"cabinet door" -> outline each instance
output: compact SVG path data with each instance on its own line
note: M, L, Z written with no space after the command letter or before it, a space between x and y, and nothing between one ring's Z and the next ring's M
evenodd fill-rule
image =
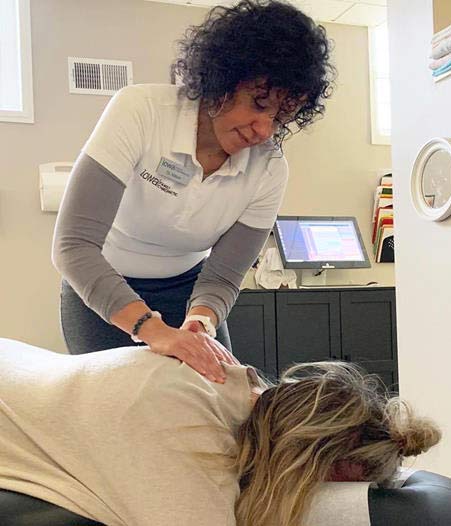
M271 377L277 375L276 356L275 302L273 292L262 292L242 291L227 320L234 355L243 363L252 365Z
M398 381L395 295L394 290L341 291L342 352L342 358L362 365L370 373L375 373L379 375L390 391L398 391Z
M340 358L340 336L339 292L319 291L301 291L276 292L276 299L278 368L280 373L291 364L297 362L309 362Z

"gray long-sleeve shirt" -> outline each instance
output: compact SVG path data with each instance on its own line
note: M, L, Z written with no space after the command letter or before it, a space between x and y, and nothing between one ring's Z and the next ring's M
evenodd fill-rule
M131 288L121 274L114 269L102 254L105 239L113 223L126 187L119 179L88 155L82 154L77 161L70 178L57 219L54 236L52 252L52 260L55 266L87 305L109 323L112 314L118 311L130 303L142 299ZM239 287L246 272L257 257L271 230L251 227L237 222L216 242L196 282L190 302L189 307L201 305L211 308L217 316L219 325L224 321L237 298ZM152 211L148 211L151 218Z

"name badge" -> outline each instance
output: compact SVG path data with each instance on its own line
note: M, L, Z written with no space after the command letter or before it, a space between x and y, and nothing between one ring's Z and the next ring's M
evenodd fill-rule
M195 174L195 168L188 168L181 164L169 159L162 157L157 168L156 174L163 176L175 182L183 185L187 185Z

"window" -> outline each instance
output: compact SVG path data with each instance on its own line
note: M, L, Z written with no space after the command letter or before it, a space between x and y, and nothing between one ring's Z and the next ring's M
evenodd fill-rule
M388 29L386 22L378 26L369 29L370 86L371 108L371 112L372 144L391 144L391 102L390 87L389 64L389 52Z
M34 122L33 109L32 74L31 47L30 6L30 0L0 0L0 121L4 121L30 123Z

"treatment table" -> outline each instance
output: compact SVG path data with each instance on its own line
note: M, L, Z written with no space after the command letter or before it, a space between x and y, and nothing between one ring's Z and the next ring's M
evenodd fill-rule
M451 479L441 475L425 471L415 471L403 482L401 487L389 489L369 486L368 491L368 503L370 522L369 526L451 526ZM82 517L55 505L26 495L0 489L0 516L1 526L105 526L95 521ZM339 519L339 523L331 508L330 515L330 524L337 526L347 526L345 519ZM323 526L323 524L312 524L311 526Z

